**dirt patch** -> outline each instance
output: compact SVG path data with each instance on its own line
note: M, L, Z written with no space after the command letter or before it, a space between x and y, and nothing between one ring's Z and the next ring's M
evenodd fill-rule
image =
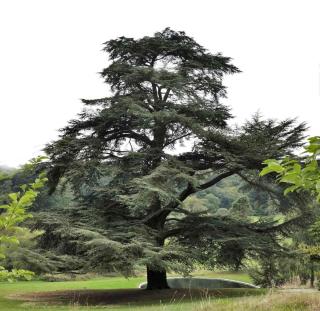
M251 295L255 295L259 294L259 290L249 289L238 291L240 289L206 290L191 289L193 290L184 289L147 290L140 289L118 289L114 290L71 290L65 291L43 292L21 294L11 298L22 300L26 302L56 304L68 304L91 305L107 305L140 304L166 302L174 302L195 299L213 297L223 297Z

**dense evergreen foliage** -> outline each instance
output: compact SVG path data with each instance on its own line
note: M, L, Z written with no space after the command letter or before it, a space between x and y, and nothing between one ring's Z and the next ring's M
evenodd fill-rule
M45 148L53 164L49 174L53 189L63 174L72 184L74 190L83 201L81 210L85 219L79 224L76 235L84 235L86 248L80 251L87 253L93 266L114 265L118 269L131 271L133 263L138 262L147 264L149 288L166 287L165 269L190 269L195 260L204 256L204 249L222 239L229 239L235 236L251 236L258 232L256 224L251 228L240 220L211 215L202 211L188 211L181 206L182 202L194 193L207 189L227 177L240 172L259 168L266 154L276 157L289 152L295 147L300 145L305 125L294 126L294 120L287 120L278 124L273 121L263 121L256 117L234 133L227 129L227 121L231 116L228 108L219 103L219 98L225 94L222 78L224 74L238 72L237 68L230 64L230 59L219 54L212 55L185 34L168 29L152 37L147 37L137 40L123 37L106 43L105 49L109 54L111 65L102 71L102 76L110 86L114 95L101 99L83 101L88 108L81 114L79 119L73 120L64 128L60 139ZM171 149L184 140L191 140L194 145L190 151L177 155L172 154Z
M100 73L108 86L107 98L84 100L85 110L61 130L60 138L45 148L50 159L49 176L51 192L60 187L71 185L76 203L39 219L38 227L46 229L42 239L42 246L79 259L72 261L74 268L114 269L126 274L133 273L135 265L147 265L148 289L167 288L166 272L169 268L187 274L197 263L212 265L212 258L217 258L231 249L238 249L241 256L231 263L238 267L245 253L254 254L260 253L271 245L276 245L276 238L297 223L302 223L302 209L307 209L301 199L284 199L270 177L262 184L257 178L257 170L262 169L261 162L266 158L278 158L302 145L305 124L297 124L291 119L278 122L271 120L263 120L257 115L236 130L226 126L231 116L230 109L219 101L227 93L222 81L224 75L240 72L232 63L231 59L220 54L212 54L184 33L166 29L150 37L136 39L123 37L105 42L105 50L109 56L109 66ZM206 191L233 174L243 179L246 184L261 189L250 194L255 197L252 207L260 200L273 200L275 208L284 214L291 213L280 222L274 219L256 220L242 216L249 208L242 209L241 197L236 197L225 203L226 196ZM215 211L205 207L195 207L195 200L204 196ZM230 209L236 210L237 217L232 217L220 210L230 208L236 198L239 202ZM178 146L182 144L190 148L184 152ZM260 195L262 189L268 196Z

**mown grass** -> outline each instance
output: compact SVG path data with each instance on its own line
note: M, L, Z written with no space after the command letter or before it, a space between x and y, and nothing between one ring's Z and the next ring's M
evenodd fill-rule
M280 291L268 292L264 290L259 290L247 291L243 289L229 289L221 290L218 296L212 297L206 297L205 295L201 298L182 299L175 297L170 297L161 301L157 300L152 300L136 303L106 306L80 306L76 303L71 303L63 305L54 304L47 302L39 303L20 301L15 296L23 293L53 291L76 290L91 290L136 288L138 284L144 281L144 277L138 277L127 279L120 277L109 277L105 278L98 278L82 281L54 282L33 281L29 282L0 283L0 311L83 311L89 310L100 311L167 311L313 311L320 310L320 293L288 293ZM249 276L243 273L220 273L204 271L195 273L195 275L205 277L215 277L250 282Z
M320 293L288 293L278 292L268 293L262 290L247 292L242 289L225 290L220 292L223 294L216 297L206 297L191 299L179 299L172 297L167 301L145 301L142 303L129 305L95 306L80 306L76 303L64 305L60 305L45 303L40 303L27 302L15 299L15 296L23 293L63 290L115 289L136 288L138 284L144 281L144 277L138 277L127 279L120 277L110 277L106 278L100 278L83 281L53 282L34 281L28 282L4 283L0 283L0 311L69 311L73 310L82 311L86 310L103 311L113 310L124 311L136 311L140 310L145 311L153 311L157 310L166 311L313 311L320 310ZM239 273L235 274L231 273L212 273L203 271L197 273L197 276L226 278L249 282L250 278L247 275ZM257 297L247 296L253 294L261 296Z
M7 282L0 283L0 310L3 311L17 311L36 310L40 311L45 310L57 310L61 311L74 309L74 306L61 307L45 306L34 306L29 303L25 303L11 298L15 295L23 293L63 290L99 289L136 288L138 284L144 281L144 277L141 277L126 279L122 277L108 277L110 278L105 278L82 281L52 282L36 281L23 282L5 283Z
M110 309L110 307L81 307L74 304L66 306L40 305L38 304L28 303L15 299L14 296L22 293L35 292L70 290L101 289L115 289L136 288L141 282L145 281L145 277L136 277L128 279L121 277L110 277L106 278L97 278L89 280L81 281L55 282L32 281L26 282L4 283L0 283L0 311L21 311L32 310L43 311L54 310L61 311L78 309L81 310L93 310L97 311ZM185 301L181 300L177 301L174 297L170 298L171 303L164 303L160 301L146 301L147 306L129 306L125 305L121 306L113 306L112 309L119 310L174 310L192 310L199 301L195 302L189 300ZM250 282L250 279L247 274L241 273L217 273L205 271L199 271L194 275L206 277L214 277L238 280L246 282ZM229 293L229 295L233 295L236 293ZM238 295L243 294L238 292Z
M216 272L204 270L199 270L194 273L192 273L193 276L211 278L220 278L233 280L245 282L250 283L252 283L252 280L248 274L240 272Z

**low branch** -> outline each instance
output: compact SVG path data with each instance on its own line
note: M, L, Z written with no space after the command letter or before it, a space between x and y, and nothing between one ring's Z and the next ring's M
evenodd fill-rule
M170 218L166 220L169 221L175 221L179 222L183 220L182 218Z
M165 208L164 208L157 210L150 214L145 217L142 221L142 223L146 224L155 218L160 215L164 212L170 212L174 211L178 213L181 213L187 215L196 215L200 213L193 213L180 207L173 208L167 207Z
M161 236L162 239L166 239L173 236L176 236L184 232L186 230L183 228L176 228L174 229L168 230L162 233Z
M306 220L308 215L301 214L284 222L273 226L270 226L263 228L256 226L248 226L248 229L253 231L257 233L268 233L279 232L284 233L284 232L289 230L290 226L294 226L301 225L304 221L302 220Z
M240 171L236 174L249 184L261 189L269 193L272 193L278 196L283 194L283 192L279 190L277 190L273 187L271 187L268 185L264 183L261 183L255 180L251 179L243 174Z

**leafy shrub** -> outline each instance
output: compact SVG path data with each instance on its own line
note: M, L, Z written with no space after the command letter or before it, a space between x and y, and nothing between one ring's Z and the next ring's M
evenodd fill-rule
M288 267L288 262L283 258L278 258L271 256L265 256L259 260L248 269L248 272L254 283L254 284L265 288L278 287L283 285L291 279L292 275Z
M9 193L5 202L5 204L0 205L0 259L5 259L5 256L10 246L19 244L19 233L21 233L22 229L19 225L24 221L32 216L27 210L31 207L38 195L39 191L44 185L47 180L44 173L41 173L38 178L36 178L34 182L30 184L25 184L20 187L20 191ZM5 280L12 281L16 279L23 279L27 280L31 279L34 273L24 269L14 269L14 266L10 271L2 266L0 266L0 281ZM35 159L29 165L30 167L36 165L42 161L42 157Z
M92 278L96 276L95 274L91 274L89 273L85 274L69 273L46 273L48 274L44 274L39 277L40 280L50 282L61 282L79 280L77 281L83 280L87 280Z

